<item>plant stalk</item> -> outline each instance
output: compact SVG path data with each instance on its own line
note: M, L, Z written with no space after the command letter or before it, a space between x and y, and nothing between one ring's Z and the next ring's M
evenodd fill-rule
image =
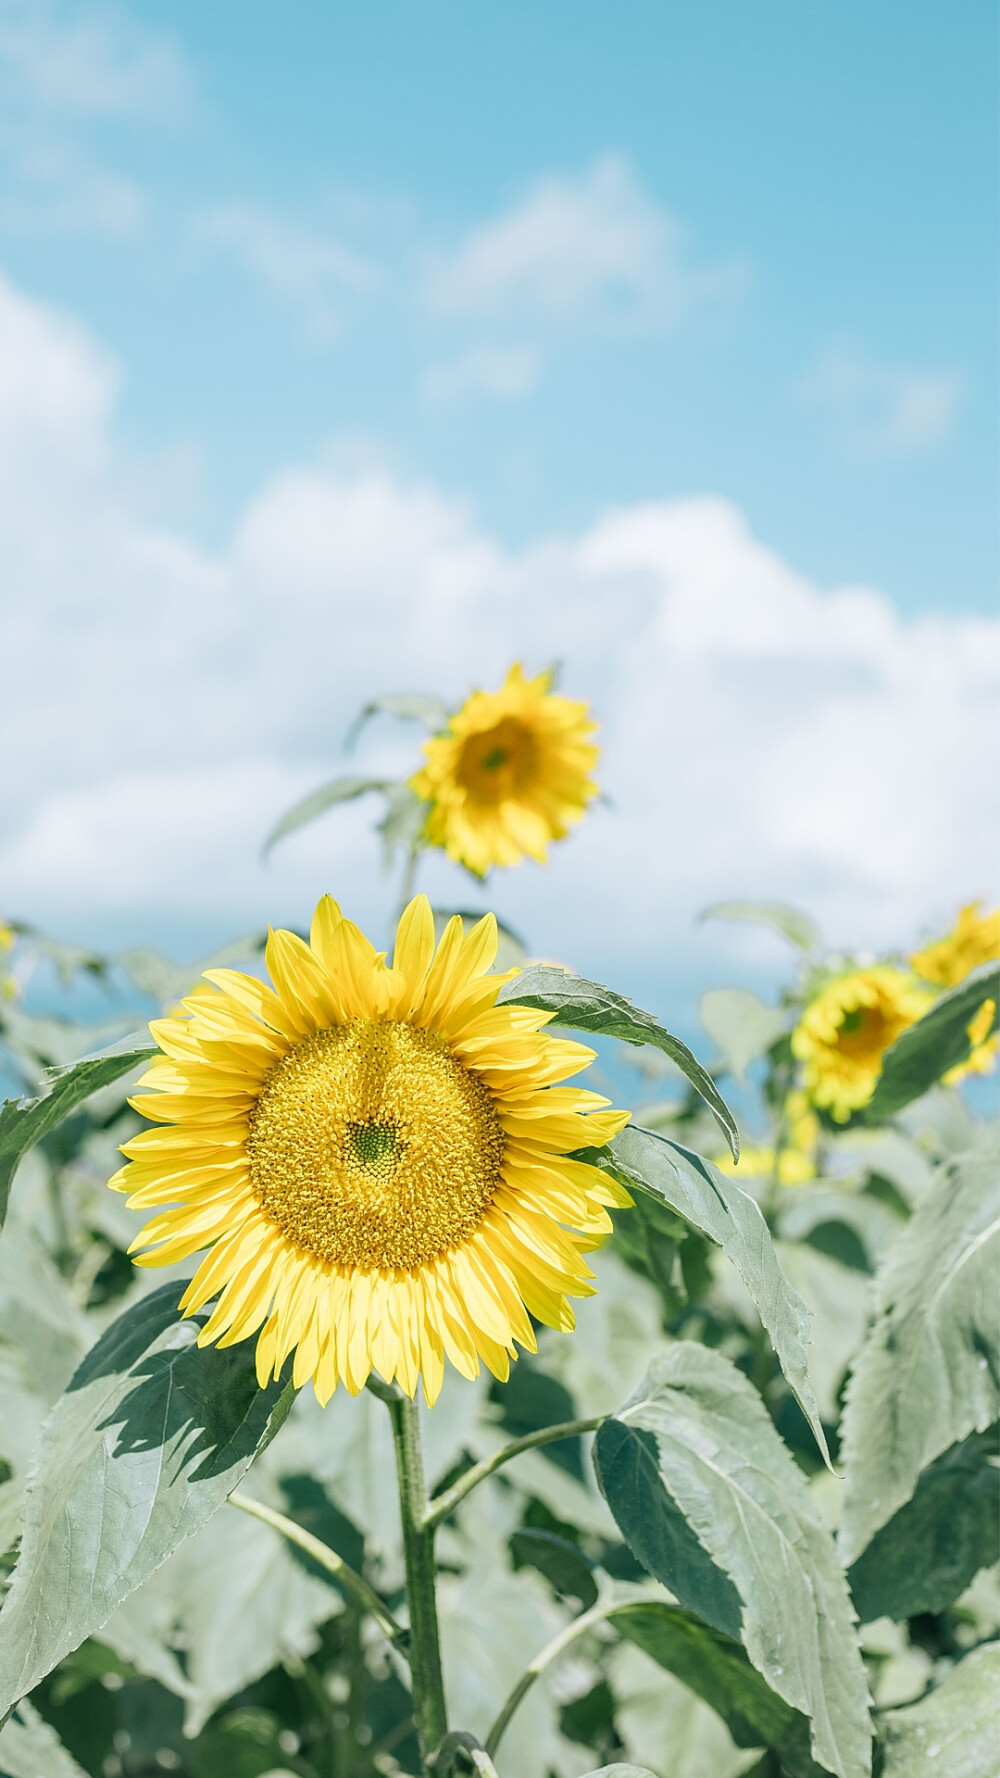
M432 1502L426 1510L424 1521L425 1527L435 1527L452 1512L471 1491L496 1470L517 1456L532 1449L597 1430L607 1416L600 1416L544 1427L513 1441L466 1471L451 1488Z
M577 1639L599 1623L629 1609L631 1605L619 1603L595 1606L572 1621L543 1648L525 1670L511 1692L486 1737L485 1750L491 1758L495 1755L500 1741L509 1723L523 1699L541 1673Z
M424 1773L431 1778L434 1758L447 1733L447 1717L441 1663L435 1587L436 1577L433 1526L427 1523L427 1507L417 1403L398 1393L386 1399L392 1425L396 1458L410 1628L409 1655L414 1714Z

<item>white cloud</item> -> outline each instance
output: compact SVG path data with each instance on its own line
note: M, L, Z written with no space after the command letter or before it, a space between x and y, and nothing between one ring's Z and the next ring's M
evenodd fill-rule
M667 325L677 322L694 302L709 294L729 294L741 277L736 268L701 272L687 266L678 225L640 188L624 159L609 154L578 178L550 176L540 181L520 204L476 228L452 254L441 256L430 270L426 295L433 311L445 318L504 323L602 326Z
M428 400L436 404L451 403L482 395L501 401L516 400L531 392L537 384L540 372L540 356L534 348L523 346L497 347L483 346L470 348L451 360L443 361L429 368L423 378L423 392Z
M113 428L115 366L72 322L0 285L0 458L0 549L4 562L2 757L18 764L0 780L3 908L73 931L96 922L130 936L182 920L220 935L262 918L304 920L312 897L329 886L373 925L389 908L363 804L288 841L265 872L257 859L261 836L290 801L338 768L338 743L356 706L378 691L419 688L459 697L472 682L495 683L513 656L538 664L562 656L571 693L593 699L602 723L603 779L615 809L595 811L546 872L528 866L495 885L499 906L543 948L594 969L616 962L636 981L688 952L696 909L733 893L781 896L811 908L838 943L905 942L967 895L996 889L993 762L999 624L981 618L902 618L879 592L861 587L822 592L757 541L732 505L712 497L623 506L571 538L545 538L514 554L486 535L463 505L382 471L293 466L259 490L226 546L212 553L136 512L117 461ZM369 742L379 766L406 763L414 736L384 729ZM476 895L447 863L433 862L428 880L441 901Z
M915 454L942 444L951 434L961 400L964 383L955 372L926 372L880 364L852 348L841 347L829 352L799 386L799 394L805 402L830 412L837 424L844 444L857 455L867 458L896 458Z
M319 341L327 341L341 330L346 301L376 289L381 279L376 266L334 238L297 227L249 205L233 205L210 211L198 219L197 229L201 238L232 253L266 288L298 313L311 337Z

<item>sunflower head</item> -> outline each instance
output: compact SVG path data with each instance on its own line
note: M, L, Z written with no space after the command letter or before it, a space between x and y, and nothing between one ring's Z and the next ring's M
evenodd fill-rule
M450 721L446 732L425 742L425 766L409 781L415 794L428 803L426 839L477 875L484 876L492 866L517 864L525 854L544 863L549 842L563 838L599 791L590 775L600 753L590 739L596 729L586 706L553 693L549 672L527 680L516 663L498 693L474 692Z
M932 996L901 971L887 965L878 965L832 979L806 1007L791 1039L793 1054L804 1064L803 1089L811 1104L828 1110L835 1121L844 1122L871 1098L885 1051L930 1005Z
M606 1143L629 1119L592 1092L556 1084L589 1064L594 1051L543 1032L551 1014L495 1002L505 977L489 973L497 951L497 924L490 914L467 934L456 916L435 948L433 915L421 895L402 915L391 966L327 896L318 904L309 944L287 931L271 932L265 958L273 986L231 970L214 970L183 1003L184 1017L166 1017L150 1026L162 1052L139 1084L150 1090L131 1101L154 1124L122 1149L129 1160L110 1184L130 1194L130 1207L160 1209L133 1244L143 1265L169 1264L208 1248L180 1303L190 1315L218 1298L198 1338L227 1344L257 1335L257 1372L262 1387L293 1352L296 1387L311 1378L322 1403L342 1379L354 1394L374 1368L413 1396L420 1374L429 1404L439 1394L446 1355L465 1376L477 1375L480 1361L503 1380L517 1343L535 1349L531 1318L564 1330L574 1326L568 1299L593 1290L584 1255L611 1227L606 1206L631 1201L602 1171L572 1158L573 1150Z
M971 1047L967 1059L948 1071L943 1077L944 1084L954 1087L973 1074L987 1074L993 1070L1000 1047L1000 1033L995 1031L990 1035L996 1013L996 1002L991 998L985 1000L967 1027L967 1033Z
M925 980L946 988L957 985L973 969L985 962L1000 957L1000 908L987 915L979 915L979 901L961 907L953 932L913 955L910 960L913 969Z

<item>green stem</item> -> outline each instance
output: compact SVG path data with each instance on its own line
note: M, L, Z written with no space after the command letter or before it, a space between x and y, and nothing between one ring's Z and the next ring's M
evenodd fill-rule
M482 1481L512 1459L529 1450L594 1431L601 1425L606 1416L600 1416L562 1423L540 1429L511 1442L464 1473L454 1485L430 1504L425 1514L424 1526L433 1528L452 1513L461 1501Z
M387 1638L403 1655L407 1655L408 1633L395 1619L373 1588L328 1546L285 1515L237 1491L228 1496L229 1504L267 1524L310 1556L331 1574L380 1627Z
M576 1640L597 1624L630 1607L620 1604L598 1605L574 1619L545 1646L528 1666L509 1695L486 1737L485 1748L488 1755L492 1758L511 1719L525 1696L540 1674Z
M423 1767L430 1778L434 1758L447 1732L447 1717L441 1665L435 1585L434 1529L427 1524L426 1498L417 1403L398 1393L386 1398L391 1420L395 1447L410 1629L409 1655L415 1720Z

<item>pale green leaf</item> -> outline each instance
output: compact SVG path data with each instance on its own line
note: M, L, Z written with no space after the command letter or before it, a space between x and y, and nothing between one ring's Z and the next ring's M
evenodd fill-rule
M958 1663L947 1678L917 1704L885 1713L881 1726L884 1755L881 1778L996 1778L1000 1763L998 1756L997 1698L1000 1693L1000 1642L974 1650Z
M395 781L355 776L342 776L317 789L291 808L278 822L266 838L261 849L264 858L278 841L317 818L335 805L355 799L370 792L387 793L395 787Z
M769 926L805 952L812 952L818 943L819 933L813 921L799 911L784 904L775 902L733 901L713 905L703 910L699 917L702 921L713 918L757 923Z
M641 1768L631 1764L616 1763L602 1768L586 1775L586 1778L655 1778L653 1774L646 1767Z
M345 750L350 750L369 721L378 714L387 714L401 720L416 721L432 733L446 728L450 715L449 705L437 697L421 694L393 694L375 699L366 704L351 724L345 737Z
M982 1432L1000 1417L1000 1334L996 1282L1000 1240L995 1155L989 1150L948 1161L890 1250L876 1283L876 1319L852 1370L842 1431L847 1488L839 1543L845 1568L853 1565L876 1532L913 1496L921 1472L945 1451L975 1431Z
M0 1730L0 1770L6 1778L86 1778L86 1774L62 1743L56 1732L39 1714L29 1700L23 1698L17 1709Z
M541 965L532 967L501 989L498 1002L527 1005L553 1012L552 1024L616 1038L634 1046L651 1045L668 1055L708 1105L728 1142L735 1160L739 1155L739 1136L735 1120L707 1070L697 1060L686 1044L671 1034L649 1014L634 1006L628 999L601 985L554 967Z
M942 995L922 1018L904 1032L883 1056L881 1073L863 1116L866 1123L881 1122L929 1090L947 1071L966 1060L971 1049L967 1028L987 1000L993 1000L994 1008L988 1035L997 1029L1000 1012L1000 964L991 961L972 971L961 984Z
M629 1125L604 1148L580 1151L580 1157L612 1174L629 1189L647 1193L670 1208L723 1249L749 1292L783 1371L808 1420L824 1458L829 1461L819 1410L808 1371L809 1309L781 1272L769 1230L758 1205L737 1183L706 1160L667 1137Z
M782 1013L765 1005L757 996L744 989L712 989L702 995L699 1005L699 1014L705 1030L717 1045L725 1065L737 1080L744 1081L748 1065L766 1052L786 1028L787 1021Z
M195 1343L202 1318L181 1321L176 1308L179 1286L175 1281L148 1295L119 1318L86 1357L42 1429L27 1490L21 1548L10 1591L0 1614L0 1713L8 1710L69 1652L100 1627L123 1600L146 1580L182 1541L203 1526L233 1490L286 1414L293 1392L274 1384L262 1392L257 1385L252 1344L198 1350Z
M668 1587L681 1606L743 1646L754 1667L783 1702L810 1720L811 1757L839 1778L863 1778L870 1770L870 1731L866 1684L846 1581L804 1477L778 1435L756 1391L728 1359L693 1342L679 1342L656 1355L645 1380L623 1409L603 1423L595 1439L594 1460L601 1486L624 1537L645 1569Z
M382 840L384 858L387 868L391 865L397 846L416 849L421 842L428 805L417 796L405 781L388 786L385 812L377 827Z

